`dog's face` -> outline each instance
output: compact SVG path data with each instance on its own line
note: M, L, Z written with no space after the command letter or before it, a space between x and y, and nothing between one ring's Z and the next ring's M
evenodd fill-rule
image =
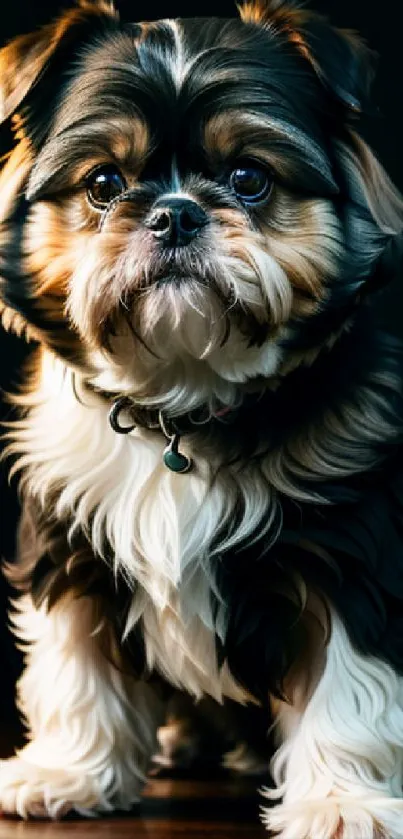
M240 19L167 21L143 24L121 24L106 2L86 3L40 33L19 39L0 53L3 75L4 116L14 114L19 143L5 168L0 188L3 221L0 232L5 323L30 323L32 333L87 372L105 390L133 395L181 411L216 398L228 404L239 397L239 388L252 388L308 358L340 331L381 256L396 223L393 193L377 163L349 126L353 117L365 104L368 79L363 46L316 17L274 1L245 5Z

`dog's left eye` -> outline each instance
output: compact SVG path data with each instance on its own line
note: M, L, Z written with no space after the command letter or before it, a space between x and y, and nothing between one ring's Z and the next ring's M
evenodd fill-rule
M264 201L269 197L273 184L273 178L271 174L267 169L252 161L239 164L232 172L229 179L231 187L239 199L246 204L257 204Z
M88 199L93 206L99 209L105 208L117 197L125 191L127 186L124 178L116 166L110 165L106 165L96 168L88 177L86 183Z

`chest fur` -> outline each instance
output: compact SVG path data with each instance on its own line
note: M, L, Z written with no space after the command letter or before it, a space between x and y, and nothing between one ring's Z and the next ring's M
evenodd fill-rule
M237 699L243 696L225 667L219 667L216 654L216 637L225 634L226 606L216 595L214 569L221 552L252 531L267 504L267 497L256 491L254 504L250 491L250 476L245 476L244 482L229 475L211 482L209 465L196 455L194 471L185 475L175 474L164 466L162 455L166 442L162 434L137 430L128 436L115 435L108 422L108 407L90 394L85 405L78 402L66 378L50 382L46 379L27 417L15 433L12 449L18 456L26 492L46 511L52 502L52 516L57 520L70 522L69 538L81 531L87 533L94 555L112 562L112 572L123 577L134 592L124 633L128 633L140 623L145 642L146 656L150 668L157 668L172 682L198 695L207 692L219 699L225 694ZM233 527L236 507L238 511L237 529ZM186 450L186 439L181 446Z

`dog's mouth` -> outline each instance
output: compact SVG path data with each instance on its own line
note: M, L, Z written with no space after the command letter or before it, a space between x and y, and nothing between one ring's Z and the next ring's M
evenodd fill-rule
M157 254L137 266L136 276L127 283L119 301L121 307L135 319L140 316L145 307L153 313L153 317L158 320L168 316L177 327L183 319L188 324L189 311L200 320L221 320L237 307L235 289L228 283L224 283L219 264L212 258L212 254L195 248L191 253L188 248L184 254L178 247L163 255Z
M166 286L170 285L179 288L186 284L190 284L194 283L200 286L211 287L216 284L213 276L205 273L203 276L198 273L192 273L188 270L177 265L174 258L172 261L164 267L159 267L156 271L144 278L144 286Z
M278 326L271 315L271 301L265 298L262 279L259 273L259 260L247 262L242 251L226 254L225 250L202 242L185 248L142 249L142 239L137 239L138 248L126 249L115 276L123 281L110 286L110 307L102 321L98 318L98 344L109 352L122 367L132 369L134 352L137 366L143 363L147 376L155 380L169 369L180 373L187 382L196 376L203 379L222 377L226 381L242 381L273 372L269 362L270 348L264 346L277 341Z
M163 254L159 253L153 255L150 259L145 261L141 274L141 279L139 285L141 289L164 285L180 286L193 283L199 286L212 287L217 286L217 275L218 269L212 259L211 253L200 247L184 248L177 248L168 249Z

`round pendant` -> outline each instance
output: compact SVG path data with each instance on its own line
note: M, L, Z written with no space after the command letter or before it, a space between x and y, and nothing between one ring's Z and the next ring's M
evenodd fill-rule
M176 435L170 442L164 451L163 456L163 462L167 468L176 473L185 473L190 471L192 467L192 460L182 453L178 451L179 438Z

